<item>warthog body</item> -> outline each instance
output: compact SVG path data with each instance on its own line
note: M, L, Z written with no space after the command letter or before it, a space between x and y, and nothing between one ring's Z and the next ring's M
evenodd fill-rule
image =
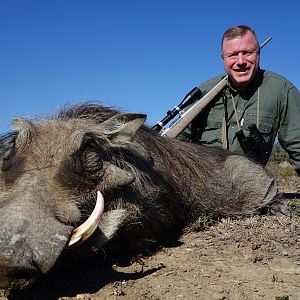
M118 114L113 110L97 105L87 104L73 107L60 111L51 118L33 122L19 119L15 121L15 131L10 137L10 148L1 158L0 188L0 285L7 286L16 281L29 280L49 271L67 246L72 230L92 211L98 189L102 192L105 202L105 214L99 226L99 246L110 240L126 241L130 244L166 240L205 213L216 217L246 215L251 215L272 204L277 191L274 181L262 168L243 157L231 154L221 149L209 148L160 136L143 125L145 116L137 114ZM3 142L7 144L9 140L8 136Z

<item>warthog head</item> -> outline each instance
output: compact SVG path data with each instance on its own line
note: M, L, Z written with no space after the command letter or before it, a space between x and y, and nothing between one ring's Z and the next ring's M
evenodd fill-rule
M50 270L66 248L90 235L97 225L99 247L112 239L126 241L130 244L147 240L162 241L192 222L202 213L208 213L215 216L249 215L270 204L276 193L276 187L272 178L264 172L262 168L241 157L229 154L221 149L207 148L162 137L144 126L145 115L119 113L98 105L82 105L61 111L51 118L34 122L18 119L14 121L15 131L1 140L7 149L0 162L0 286L7 287L14 283L21 284L29 282ZM98 196L98 207L88 225L83 225L84 229L74 229L90 216Z

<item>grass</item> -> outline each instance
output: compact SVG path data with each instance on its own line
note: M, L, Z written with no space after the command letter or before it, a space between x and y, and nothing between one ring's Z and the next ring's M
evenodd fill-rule
M299 199L297 199L299 200L296 199L288 201L287 206L288 204L288 206L295 215L300 216L300 203Z

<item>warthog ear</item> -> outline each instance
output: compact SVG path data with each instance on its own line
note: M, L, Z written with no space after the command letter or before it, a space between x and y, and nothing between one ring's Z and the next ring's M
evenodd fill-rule
M144 114L125 113L123 114L118 114L112 117L105 121L101 125L102 133L108 136L109 140L115 145L120 146L127 144L132 140L135 135L137 131L143 124L147 116Z

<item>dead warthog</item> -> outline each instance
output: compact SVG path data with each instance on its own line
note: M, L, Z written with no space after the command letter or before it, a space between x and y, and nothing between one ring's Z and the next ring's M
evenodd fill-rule
M273 179L259 166L240 156L234 155L220 149L210 148L160 136L144 125L145 115L140 114L120 113L96 104L84 104L63 109L50 118L36 121L27 121L19 118L14 121L15 131L3 138L2 142L8 149L1 157L0 190L0 283L2 287L29 281L49 271L57 261L64 249L85 239L96 229L99 247L109 241L126 241L128 245L141 244L148 241L164 241L206 213L215 217L246 215L254 214L277 202L276 197L277 189ZM87 218L96 202L98 193L97 208L87 222L78 229L73 229Z

